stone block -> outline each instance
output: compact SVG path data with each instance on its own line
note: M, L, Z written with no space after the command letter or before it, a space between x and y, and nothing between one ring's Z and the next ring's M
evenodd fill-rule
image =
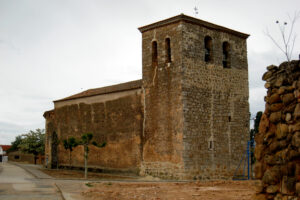
M299 198L300 196L300 182L297 182L296 184L296 188L295 186L296 190L295 191Z
M294 112L293 116L294 114L295 119L296 119L300 118L300 104L298 103L295 108Z
M270 141L271 143L269 146L269 148L270 152L274 153L281 149L285 146L286 146L286 142L284 140L282 141L272 140L274 141Z
M282 194L289 195L293 195L295 191L295 189L296 179L293 177L284 176L282 179L281 184L280 191Z
M300 148L300 131L296 131L298 132L295 132L292 138L292 144L293 146L298 148L299 146Z
M279 111L280 112L275 112L271 113L270 118L269 119L271 123L275 123L275 124L281 121L281 112Z
M282 86L285 80L285 77L284 76L280 76L276 78L274 84L275 87L279 87Z
M277 125L276 135L277 139L282 139L286 137L289 131L288 126L289 125L283 124L282 123Z
M274 103L276 104L271 104L270 106L270 110L271 112L275 112L280 111L283 107L283 103Z
M273 73L270 71L268 71L264 73L262 77L262 80L266 81L267 80L272 77Z
M300 122L297 123L293 125L290 125L289 128L289 133L293 133L299 131L300 131Z
M284 94L282 97L282 101L284 105L288 105L289 104L296 99L295 98L295 97L293 93L286 93L288 94Z
M258 144L255 148L254 155L257 160L261 160L263 154L264 148L265 147L261 144Z
M264 175L263 166L261 162L256 161L254 169L255 177L257 179L261 179L263 176Z
M266 114L263 114L260 121L259 128L259 133L265 134L269 126L269 122L268 118Z
M269 99L268 98L268 102L271 106L271 104L277 103L282 101L280 95L276 93L272 95L271 95Z
M275 200L282 200L282 194L278 193L277 194L274 199Z
M292 150L289 150L287 156L288 160L299 159L300 155L300 151L299 153L297 150L290 149Z
M292 102L292 103L285 107L284 107L282 111L284 112L282 113L294 113L294 111L296 106L296 102Z
M256 194L253 199L256 200L267 200L267 194Z
M264 174L262 180L264 184L273 185L277 184L279 182L280 174L280 169L278 167L274 166L274 167L267 169Z
M292 118L292 117L291 113L287 113L285 119L286 122L290 122Z

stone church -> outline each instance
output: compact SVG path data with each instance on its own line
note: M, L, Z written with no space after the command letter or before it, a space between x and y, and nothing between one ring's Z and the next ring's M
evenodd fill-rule
M231 179L246 149L249 129L249 103L248 72L246 40L249 35L182 14L151 24L138 28L142 34L142 79L116 85L92 89L58 100L54 101L54 109L43 114L46 120L46 163L47 167L68 166L69 162L68 152L64 149L61 141L70 137L80 138L82 134L90 132L94 134L94 140L98 142L106 141L108 146L100 149L91 145L88 162L89 167L111 172L128 172L143 175L149 175L166 179ZM77 146L72 153L72 167L83 167L83 147Z

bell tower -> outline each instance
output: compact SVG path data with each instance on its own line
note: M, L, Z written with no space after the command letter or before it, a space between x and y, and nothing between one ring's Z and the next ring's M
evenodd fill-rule
M249 94L248 83L248 71L246 41L248 35L198 19L181 14L177 16L138 28L142 34L143 95L144 107L143 136L143 147L141 173L164 178L185 179L231 178L246 148L249 128L249 109L248 98Z

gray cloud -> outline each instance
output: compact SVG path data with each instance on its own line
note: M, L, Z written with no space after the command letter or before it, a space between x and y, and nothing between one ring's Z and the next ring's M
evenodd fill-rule
M293 0L281 1L277 0L251 1L229 0L224 1L214 0L198 0L194 1L178 0L167 0L163 1L153 0L130 0L126 1L120 0L109 1L105 0L91 0L87 1L77 0L32 0L22 1L0 0L0 7L0 122L5 122L0 124L0 141L10 143L16 135L29 129L44 128L43 111L53 109L53 100L62 98L89 88L93 88L142 78L141 63L141 35L137 29L138 27L182 13L193 16L193 9L195 5L199 7L199 18L243 32L251 34L248 41L249 78L250 92L250 106L252 114L264 108L263 98L265 91L261 77L267 65L280 63L284 58L262 32L267 26L271 32L277 31L273 22L277 19L284 19L287 13L293 13L295 8L300 7L299 0ZM300 50L300 41L298 40L295 49L295 58ZM299 23L295 30L300 33Z

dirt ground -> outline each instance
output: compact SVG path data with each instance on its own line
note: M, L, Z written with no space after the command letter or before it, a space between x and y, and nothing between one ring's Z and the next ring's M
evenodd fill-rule
M88 174L88 179L93 181L88 181L84 183L85 189L81 194L80 199L89 200L250 200L255 193L254 186L255 181L217 181L195 182L168 182L160 181L151 177L142 178L138 177L132 177L119 175L90 172ZM83 171L69 170L56 170L42 169L43 172L55 178L76 179L83 179L84 175Z
M204 200L250 200L254 193L254 181L212 181L210 182L122 182L88 183L86 184L89 189L82 193L83 199L88 200L159 200L197 200L195 199Z

